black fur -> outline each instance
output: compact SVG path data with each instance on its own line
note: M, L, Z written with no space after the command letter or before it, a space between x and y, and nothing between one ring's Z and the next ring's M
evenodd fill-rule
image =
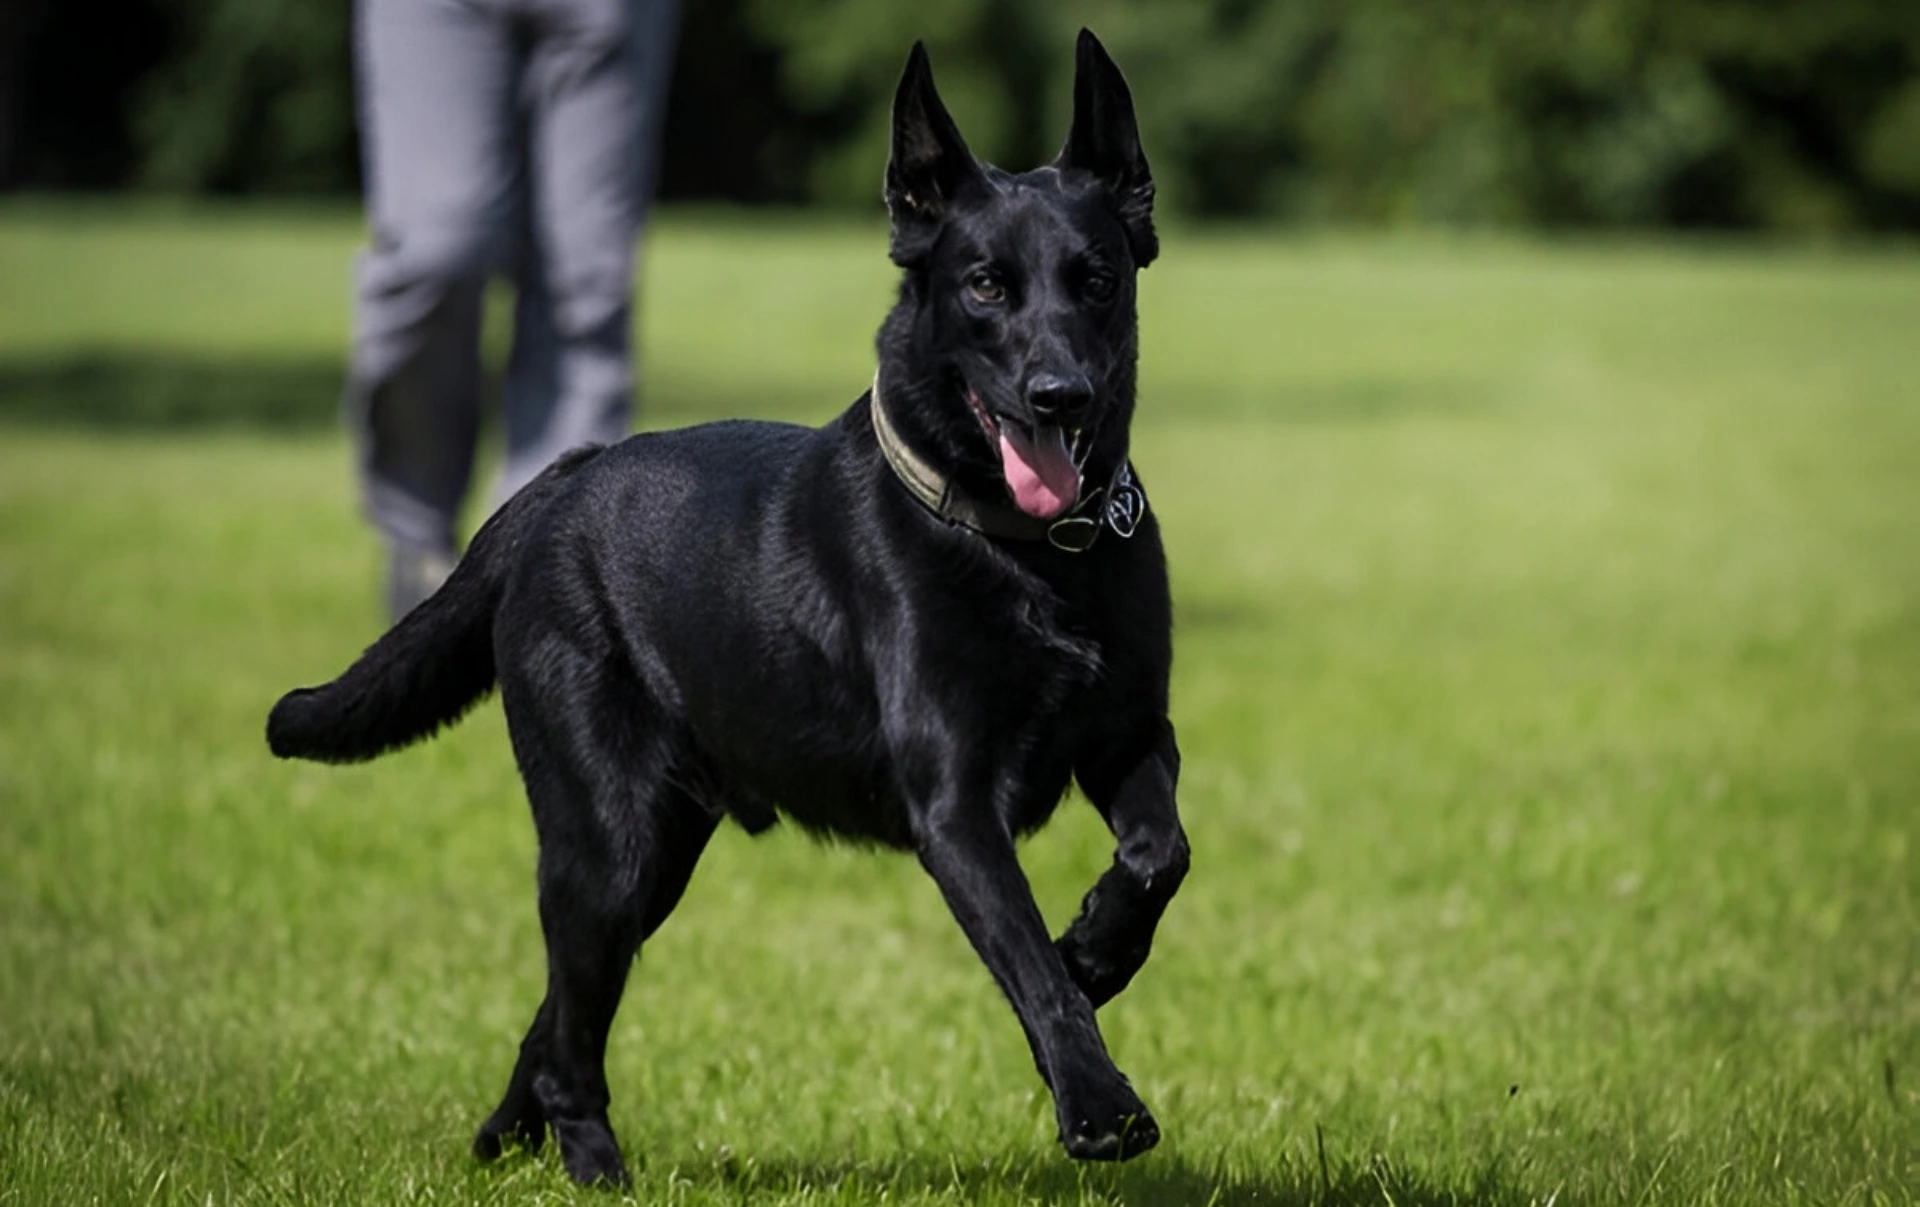
M1159 531L1150 510L1129 538L1112 528L1080 554L949 525L917 502L887 467L865 397L822 429L729 421L572 454L509 503L481 531L449 582L333 683L288 694L268 720L274 753L336 762L366 758L433 734L498 683L540 841L539 892L550 977L502 1102L474 1143L489 1158L509 1142L537 1148L551 1126L568 1170L584 1183L628 1176L606 1116L605 1041L634 953L674 907L713 828L726 815L755 832L785 815L815 830L915 852L1015 1009L1055 1100L1061 1140L1074 1157L1121 1160L1157 1143L1157 1125L1105 1050L1093 1013L1137 972L1189 859L1173 798L1179 759L1167 713L1171 610ZM994 432L1078 433L1086 488L1111 481L1127 459L1136 363L1135 272L1155 255L1150 182L1124 81L1094 38L1081 33L1073 131L1054 165L1014 176L975 162L935 92L924 51L916 45L900 85L885 190L903 284L878 338L881 396L905 443L974 498L1012 507ZM1045 823L1075 779L1116 836L1117 855L1062 938L1051 942L1016 859L1014 838Z

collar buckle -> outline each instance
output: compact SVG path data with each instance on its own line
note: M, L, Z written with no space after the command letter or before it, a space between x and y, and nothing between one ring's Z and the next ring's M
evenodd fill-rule
M1088 515L1071 515L1053 522L1046 528L1046 538L1051 545L1064 551L1076 553L1084 552L1091 548L1099 534L1100 521Z

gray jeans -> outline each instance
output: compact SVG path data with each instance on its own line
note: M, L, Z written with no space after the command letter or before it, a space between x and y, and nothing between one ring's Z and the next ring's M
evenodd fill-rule
M356 440L365 508L394 544L451 552L456 518L473 476L482 386L479 347L484 285L496 273L510 274L516 290L514 335L503 395L507 460L495 497L504 500L570 446L624 437L632 418L631 328L635 246L652 191L657 139L675 38L676 0L356 0L355 49L371 243L356 263L356 312L346 408Z

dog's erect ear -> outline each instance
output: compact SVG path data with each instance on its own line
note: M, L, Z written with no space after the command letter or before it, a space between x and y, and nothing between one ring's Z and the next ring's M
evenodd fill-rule
M1157 256L1158 244L1152 221L1154 185L1140 142L1130 92L1121 73L1097 38L1083 27L1078 36L1072 127L1055 167L1065 170L1076 169L1090 172L1110 190L1117 203L1128 234L1136 266L1145 267Z
M923 257L951 202L965 185L984 176L936 91L924 44L914 43L893 102L891 152L884 180L884 197L892 218L892 259L903 267Z

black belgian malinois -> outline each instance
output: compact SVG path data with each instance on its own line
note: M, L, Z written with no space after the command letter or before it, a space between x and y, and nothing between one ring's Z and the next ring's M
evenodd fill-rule
M1107 1054L1094 1011L1126 986L1146 959L1157 923L1189 866L1174 797L1179 758L1167 713L1171 608L1160 530L1128 458L1137 364L1136 273L1156 257L1152 185L1125 81L1095 37L1080 33L1071 134L1054 164L1014 175L976 161L936 93L924 49L915 45L896 93L884 192L902 287L879 333L875 386L823 428L735 421L643 436L567 455L487 521L447 583L328 685L291 692L271 712L267 738L278 756L359 761L432 735L498 685L540 843L538 891L550 976L502 1100L473 1145L487 1159L509 1142L536 1149L551 1126L569 1172L582 1182L628 1180L609 1121L604 1046L636 950L674 908L710 835L724 816L757 833L784 815L813 830L913 851L1014 1008L1055 1102L1061 1142L1074 1158L1127 1159L1158 1142L1156 1122ZM1115 834L1117 854L1062 937L1051 941L1016 857L1015 838L1044 824L1075 780Z

